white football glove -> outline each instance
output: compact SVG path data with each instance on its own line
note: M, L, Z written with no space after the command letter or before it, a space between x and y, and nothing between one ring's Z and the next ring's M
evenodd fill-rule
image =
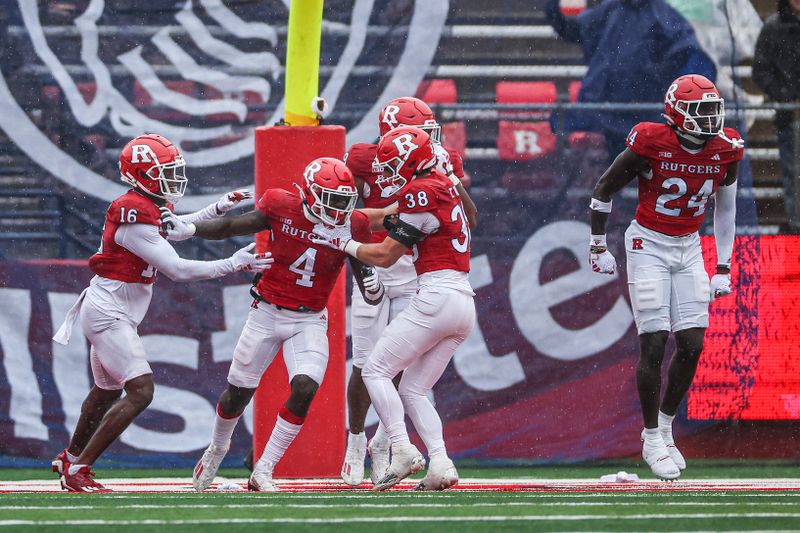
M166 235L167 240L174 241L181 241L189 239L194 235L196 228L193 223L186 223L166 207L160 207L162 228Z
M251 244L238 250L229 258L233 265L235 272L250 271L260 272L271 268L274 261L270 252L253 254L251 252L255 246L255 242Z
M347 225L335 227L331 227L320 223L316 224L313 230L313 235L311 239L313 243L326 246L337 250L344 251L347 244L352 238L351 229L348 221Z
M715 274L710 281L710 301L713 301L717 298L730 294L732 291L730 274Z
M605 235L592 235L590 238L590 251L589 262L593 270L598 273L613 275L616 271L616 261L613 255L607 249Z
M380 280L376 268L364 264L361 271L362 273L362 281L365 293L364 298L368 303L375 305L380 302L383 297L386 289Z
M246 189L241 189L237 190L231 191L222 196L215 204L216 208L217 214L222 215L235 208L241 203L254 197L254 193Z

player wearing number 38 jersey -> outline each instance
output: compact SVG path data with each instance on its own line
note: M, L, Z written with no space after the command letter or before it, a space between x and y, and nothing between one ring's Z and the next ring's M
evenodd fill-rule
M736 179L739 161L743 158L743 142L735 130L724 127L724 103L713 83L700 75L686 75L675 80L665 94L665 124L641 123L633 128L627 139L627 149L620 154L599 180L591 201L590 264L596 272L615 275L616 263L606 246L605 226L612 206L611 197L634 178L638 178L639 202L635 217L625 234L629 293L640 340L640 355L636 375L644 422L642 455L657 477L674 480L686 466L685 459L675 445L672 433L673 418L692 381L702 349L705 330L708 326L708 303L731 292L730 266L735 230ZM698 231L704 218L708 200L714 197L714 230L717 252L717 272L710 281L705 270ZM676 350L670 363L666 388L661 398L661 367L669 332L675 335Z
M425 466L425 460L414 445L410 443L404 421L407 412L425 445L430 458L429 472L417 488L432 490L446 489L459 481L456 469L446 452L441 421L427 394L439 379L458 346L466 339L473 327L475 318L474 295L468 280L470 249L470 230L456 183L434 169L436 161L430 137L425 131L414 127L397 127L381 137L376 153L377 162L383 167L384 181L393 181L400 219L381 243L362 243L356 236L327 231L318 234L317 240L345 252L363 262L385 268L395 263L411 248L418 281L418 292L406 308L385 327L361 373L373 404L391 443L392 460L384 477L373 485L376 490L387 489ZM392 379L403 370L398 390L393 386Z
M153 284L159 271L174 281L190 281L213 278L239 271L262 270L269 267L272 261L268 254L254 255L249 251L254 245L240 250L228 259L207 262L182 259L163 236L160 209L177 201L183 194L187 181L183 174L184 162L176 147L161 135L148 134L135 138L124 147L120 156L121 179L133 188L112 202L107 211L100 249L89 259L89 267L96 274L67 315L65 322L54 337L55 342L68 343L74 321L79 316L84 333L91 343L90 358L95 384L82 405L81 415L69 445L53 462L53 469L60 474L62 487L70 492L107 492L106 488L93 480L91 466L100 455L149 404L153 396L152 374L137 328L147 312L151 301ZM217 218L253 194L247 191L232 191L202 210L179 218L183 223ZM127 394L120 400L123 389Z

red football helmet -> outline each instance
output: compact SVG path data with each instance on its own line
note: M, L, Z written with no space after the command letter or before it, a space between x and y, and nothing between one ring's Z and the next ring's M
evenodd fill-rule
M397 193L410 181L416 178L421 172L433 168L436 162L436 158L433 148L431 137L424 131L418 128L410 126L402 126L392 130L382 137L377 145L376 158L383 171L383 175L377 179L376 184L382 189L382 197L386 198Z
M380 136L382 137L391 130L400 126L415 126L429 134L434 143L440 143L441 137L441 129L431 108L422 100L412 97L400 97L392 100L384 106L380 113L379 120Z
M174 203L184 195L187 183L185 175L185 162L177 148L165 137L155 134L145 134L132 139L121 151L119 163L121 180L139 189L152 196Z
M719 135L723 131L724 121L724 101L714 83L703 76L695 74L680 76L670 86L665 95L665 117L669 124L686 133L702 137L711 137Z
M301 192L311 213L326 224L333 226L341 226L346 224L355 207L358 196L354 178L351 172L343 162L335 158L323 157L314 160L308 164L304 172L304 181Z

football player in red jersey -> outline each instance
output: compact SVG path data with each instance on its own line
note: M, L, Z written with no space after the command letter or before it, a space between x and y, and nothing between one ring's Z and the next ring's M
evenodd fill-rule
M248 485L252 491L277 491L272 477L273 469L301 429L308 410L325 373L328 357L326 304L346 257L344 253L313 242L314 233L326 230L337 232L346 225L363 240L371 240L370 223L367 215L353 211L358 197L352 174L343 162L332 158L318 158L307 165L300 193L268 188L257 203L256 209L242 216L187 225L167 213L164 220L175 227L168 232L171 239L180 240L193 235L208 239L217 239L271 230L268 248L275 260L273 268L261 278L251 293L254 298L247 322L236 346L228 377L228 386L219 399L212 442L195 467L193 481L196 490L204 490L210 486L227 451L235 425L254 394L263 373L270 364L281 346L290 381L290 396L279 414L271 436L252 473ZM366 302L376 306L383 297L384 288L374 273L364 278L361 262L350 259L357 283Z
M357 290L353 291L351 308L352 370L347 390L349 431L347 449L340 476L347 484L355 486L361 483L364 475L364 460L368 448L372 460L371 481L376 484L383 477L389 465L389 440L381 423L369 444L364 432L365 419L371 402L361 374L368 357L383 330L409 303L416 293L417 279L410 252L388 268L378 268L378 276L386 288L386 295L379 306L367 305ZM465 189L468 179L464 174L461 156L456 150L447 149L440 143L441 129L431 108L420 99L409 97L392 99L382 109L379 116L379 130L381 138L397 126L415 126L430 134L436 156L436 170L449 177L459 193L471 228L476 227L477 209ZM383 177L381 166L376 161L377 144L353 144L344 160L355 176L357 188L366 208L385 209L397 203L396 191ZM387 235L386 231L373 232L373 242L382 242Z
M240 250L229 258L215 261L193 261L180 258L161 233L160 207L176 202L183 194L187 181L184 175L184 160L175 146L161 135L147 134L135 138L124 147L120 156L121 179L132 186L131 190L112 202L107 211L100 249L89 259L89 267L96 274L69 312L64 323L54 337L55 342L68 343L75 319L80 315L82 327L91 344L90 356L95 385L84 401L79 420L69 445L53 462L53 470L61 474L61 487L72 492L108 492L106 488L93 480L91 466L101 454L151 402L154 388L152 374L137 329L149 307L157 271L176 281L190 281L220 277L233 272L268 269L272 261L268 254L254 255L250 253L254 244ZM217 202L198 212L179 217L187 222L217 218L251 195L248 191L235 191L225 195ZM123 389L127 395L120 400Z
M634 178L638 179L639 202L635 217L625 234L628 283L631 301L640 341L640 354L636 375L644 422L643 439L643 457L657 477L675 480L686 466L685 459L675 445L672 432L672 420L692 381L703 346L704 333L708 325L708 302L731 292L730 266L735 230L736 177L745 146L737 131L724 127L724 104L714 83L699 74L678 77L670 86L665 95L665 124L640 123L633 127L627 139L627 147L600 178L591 201L590 264L596 272L615 275L616 261L607 248L605 233L613 196ZM703 221L707 201L713 194L715 198L714 229L718 259L716 273L710 281L704 267L698 231ZM661 367L670 330L675 335L676 349L669 366L667 385L661 399Z
M316 239L343 251L363 262L383 268L393 265L411 250L418 281L418 291L405 310L385 327L362 371L363 380L391 443L392 461L384 476L374 486L375 490L385 490L425 466L424 458L409 440L404 421L407 412L425 445L430 458L428 473L417 488L421 490L444 490L459 481L453 461L447 456L440 417L427 395L442 374L457 348L469 335L475 320L474 294L468 280L470 265L470 230L464 207L456 187L449 178L435 170L436 158L430 135L415 127L399 127L384 135L377 146L377 161L385 169L380 188L391 187L398 202L398 220L385 239L379 243L365 243L355 235L350 236L343 232L322 231ZM402 371L403 375L396 391L392 379Z

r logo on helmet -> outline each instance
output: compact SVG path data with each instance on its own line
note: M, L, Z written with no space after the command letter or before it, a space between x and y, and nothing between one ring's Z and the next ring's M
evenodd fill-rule
M393 142L397 148L399 156L405 160L412 151L416 150L419 146L413 142L413 137L409 134L405 134L393 139Z
M399 122L396 116L400 109L397 105L389 105L385 107L383 114L383 122L389 126L389 130L395 128L399 123Z
M158 164L158 160L151 147L145 144L132 145L131 163L150 163L154 162Z

